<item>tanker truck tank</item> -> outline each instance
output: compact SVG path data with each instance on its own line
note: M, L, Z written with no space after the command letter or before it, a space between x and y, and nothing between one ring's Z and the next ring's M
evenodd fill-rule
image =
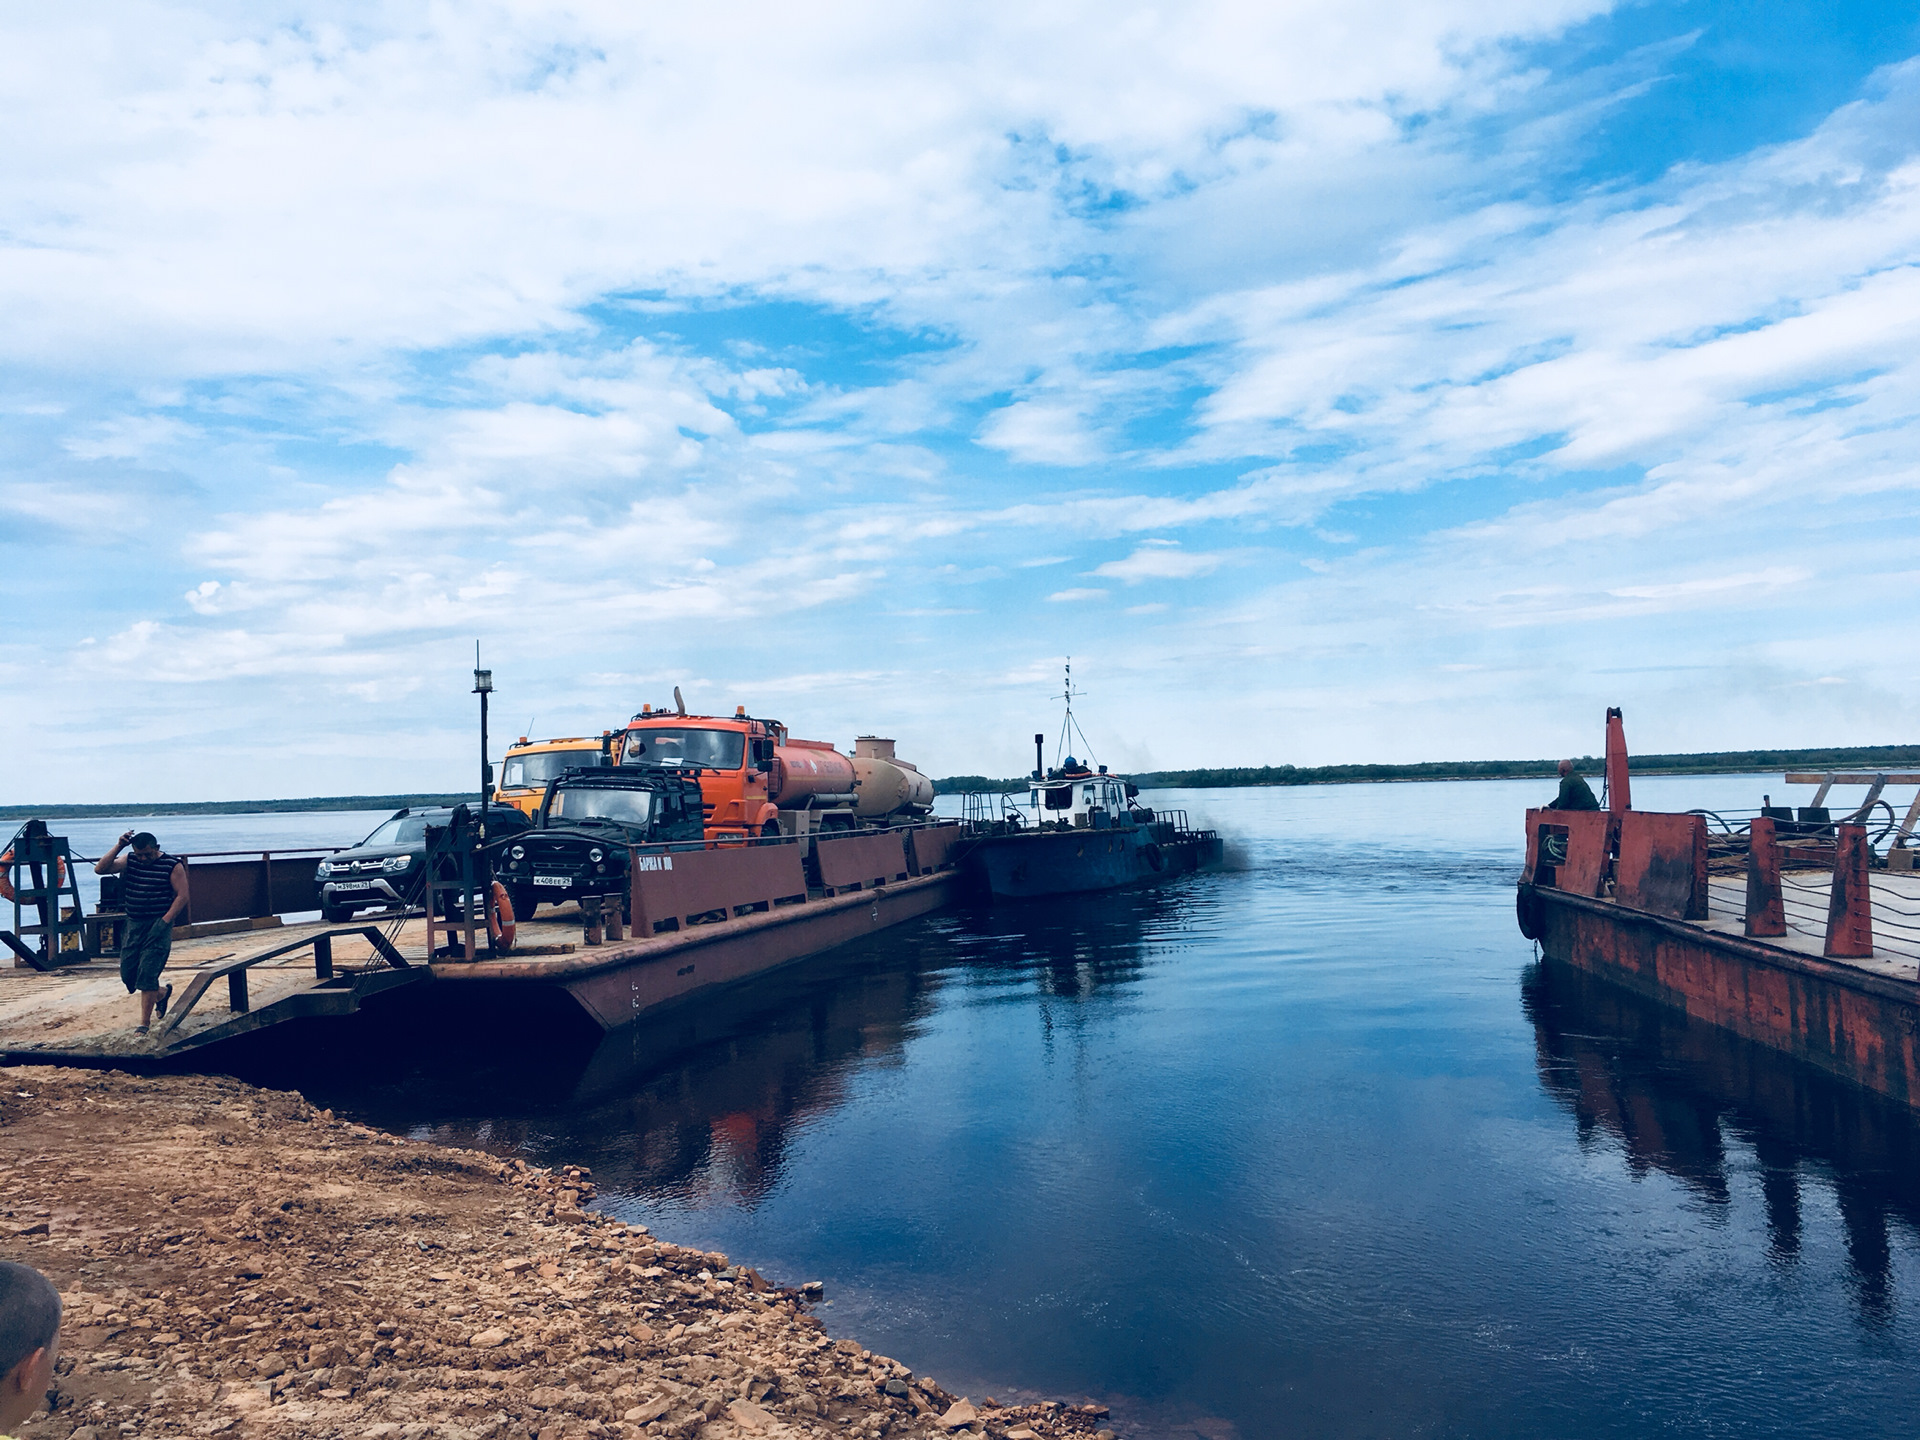
M767 780L767 798L781 810L850 808L856 799L856 763L837 752L829 743L788 739L774 747Z
M910 763L895 756L895 740L871 736L856 738L852 765L858 798L856 813L862 820L877 820L898 815L922 815L931 811L934 804L933 782Z

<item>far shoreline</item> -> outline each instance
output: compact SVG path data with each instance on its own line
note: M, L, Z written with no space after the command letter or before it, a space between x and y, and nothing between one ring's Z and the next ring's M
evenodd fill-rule
M1144 791L1307 787L1355 784L1557 779L1557 760L1418 762L1401 765L1338 765L1315 767L1242 767L1133 773L1128 776ZM205 815L301 814L350 811L383 811L478 802L475 792L410 793L280 799L92 804L61 803L0 805L0 821L124 818L139 819ZM1633 757L1630 770L1634 776L1742 775L1801 770L1880 770L1898 767L1920 768L1920 744L1816 749L1729 752ZM934 781L936 795L995 794L1023 791L1031 781L1026 776L1003 779L957 775ZM1603 761L1597 756L1572 757L1582 773L1599 774Z

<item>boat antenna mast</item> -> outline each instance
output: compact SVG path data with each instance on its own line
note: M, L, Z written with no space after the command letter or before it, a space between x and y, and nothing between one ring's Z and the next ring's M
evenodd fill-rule
M1081 744L1083 762L1090 763L1093 758L1090 744L1074 716L1073 705L1076 695L1085 692L1077 692L1072 677L1070 655L1065 662L1063 693L1051 698L1061 699L1066 703L1059 743L1056 753L1056 769L1060 768L1063 759L1069 752L1070 741L1077 735Z

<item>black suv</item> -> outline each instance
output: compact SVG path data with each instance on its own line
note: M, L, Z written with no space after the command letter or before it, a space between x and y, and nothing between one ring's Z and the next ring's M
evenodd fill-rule
M329 923L344 923L359 909L414 905L423 902L427 825L446 826L454 813L452 806L399 810L357 845L320 861L316 871L316 885L320 893L323 919ZM502 806L488 807L489 841L526 831L533 823L517 810Z
M495 850L495 876L507 885L516 918L529 918L537 903L557 904L586 895L625 894L630 846L703 842L704 826L698 771L647 766L573 769L549 783L532 831Z

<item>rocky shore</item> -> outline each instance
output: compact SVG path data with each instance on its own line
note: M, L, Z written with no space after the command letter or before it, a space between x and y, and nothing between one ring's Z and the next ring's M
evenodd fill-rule
M577 1437L989 1436L996 1440L1113 1439L1101 1407L1049 1404L1008 1407L956 1397L898 1362L826 1333L803 1288L776 1286L725 1256L681 1248L591 1211L592 1177L580 1168L549 1172L475 1151L408 1142L316 1111L302 1097L208 1076L144 1077L30 1066L0 1070L0 1255L37 1266L60 1285L68 1307L54 1407L28 1421L18 1440L119 1440L120 1436L355 1437L359 1440L573 1440Z

